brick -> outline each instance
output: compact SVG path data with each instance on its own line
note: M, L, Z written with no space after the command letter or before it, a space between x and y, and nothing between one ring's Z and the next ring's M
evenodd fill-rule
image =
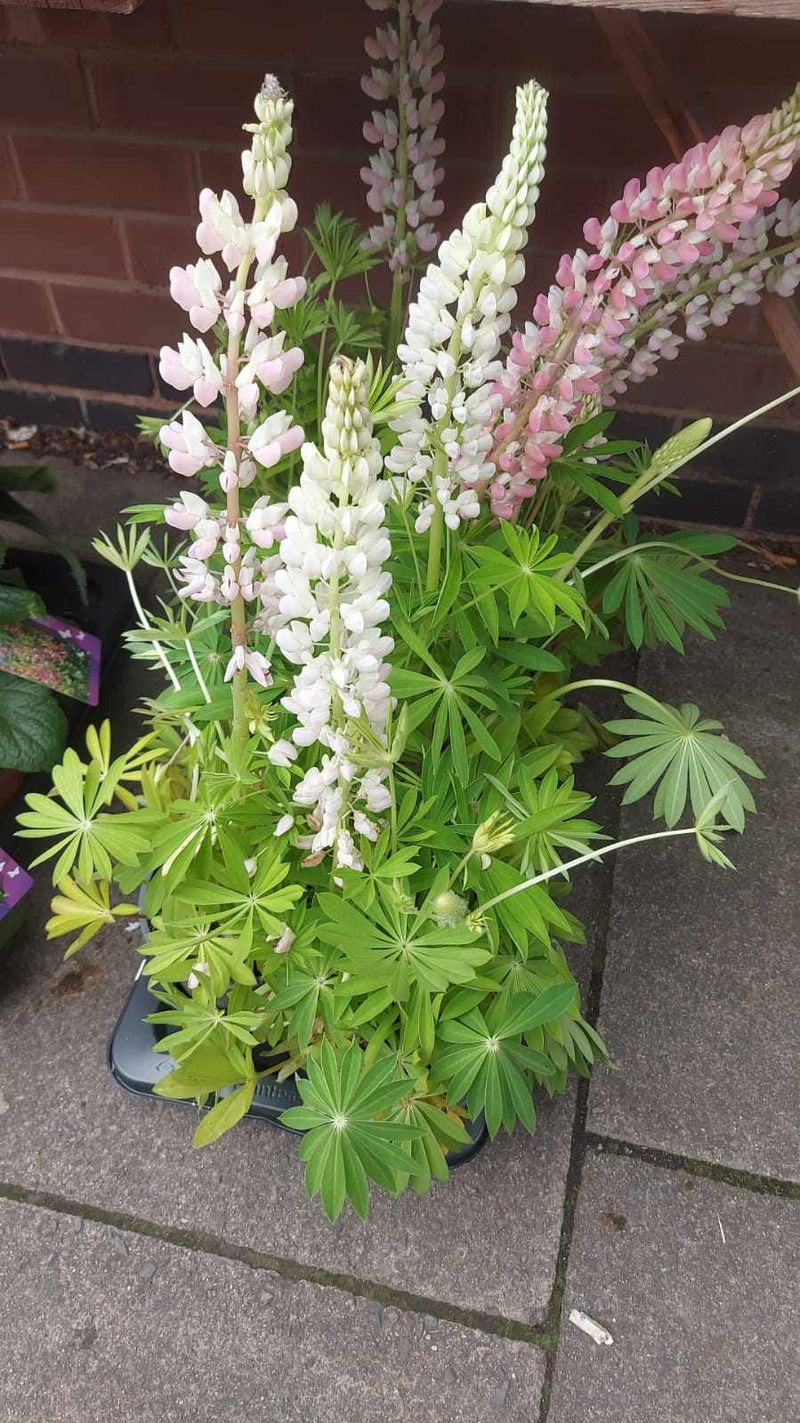
M76 128L89 128L90 119L77 59L73 56L50 56L28 55L11 50L0 55L0 123L5 127L21 125L37 128L47 128L55 125Z
M628 175L597 166L591 169L561 167L548 163L542 183L533 230L537 246L560 254L584 246L583 223L591 216L604 217L621 193Z
M359 154L366 148L361 129L374 105L360 89L359 72L355 67L351 74L325 75L315 71L299 73L292 85L295 102L294 123L297 143L305 148L324 149L345 149Z
M10 152L9 140L0 137L0 200L14 200L20 197L19 187Z
M153 350L166 343L176 343L183 329L183 315L166 295L75 285L54 285L52 290L66 334L76 340Z
M42 392L20 390L0 382L0 417L13 419L20 423L69 427L77 427L83 425L83 413L78 399L70 396L55 396Z
M194 188L190 150L159 145L125 143L101 138L19 134L14 140L28 196L31 201L166 213L189 213L194 205Z
M641 412L622 409L616 412L613 425L609 431L608 438L634 440L648 444L653 451L660 447L673 433L674 419Z
M179 4L174 7L173 27L177 44L183 51L219 54L252 55L255 45L262 50L266 69L277 69L280 64L291 64L310 50L326 59L350 60L363 54L363 41L376 22L385 23L386 17L373 16L361 0L336 0L336 4L320 5L319 0L293 0L292 5L282 5L278 22L266 18L263 0L237 0L221 16L219 6L210 4Z
M756 527L761 530L782 534L800 535L800 494L796 486L771 489L765 492L757 508L755 520Z
M149 65L113 60L96 59L89 61L100 125L103 130L137 134L156 134L165 138L182 138L195 141L235 139L251 112L252 100L263 79L263 67L260 63L232 68L215 67L211 69L178 60Z
M227 148L202 148L199 152L200 179L202 186L207 187L218 193L228 189L235 192L240 189L242 173L241 158L241 146ZM302 170L305 160L297 155L296 146L293 144L293 164L291 181L292 191L296 197L294 187L297 173Z
M753 482L776 483L786 479L800 480L800 435L792 431L759 425L751 425L738 430L710 450L707 455L694 463L693 467L706 471L723 473L730 478Z
M377 220L367 207L365 186L359 175L359 165L348 159L324 158L304 153L297 156L293 165L290 187L291 193L298 205L300 225L311 226L315 209L321 202L329 202L333 209L355 218L365 230L371 221Z
M135 395L148 395L152 393L152 381L147 357L127 352L100 350L60 343L5 338L0 340L0 352L9 377L22 382L94 390L104 390Z
M687 343L676 361L663 364L656 378L639 387L649 404L675 409L688 414L740 417L776 397L792 385L791 374L778 350L764 350L754 347L728 347ZM800 401L796 400L779 408L779 419L785 424L800 421Z
M37 211L18 208L5 208L0 215L0 267L35 270L46 272L112 277L122 277L126 275L119 236L111 218Z
M5 330L26 332L32 334L50 334L56 331L45 288L41 283L23 278L0 276L0 327Z
M170 266L196 261L199 254L195 239L196 221L148 220L129 219L124 223L134 276L139 281L149 285L168 286Z
M83 12L72 10L50 11L40 16L42 42L77 47L84 51L118 49L157 52L173 44L170 25L167 0L148 0L132 13L104 14L92 13L92 7L84 1Z
M448 158L474 161L490 157L498 166L506 149L511 130L511 122L502 122L504 92L500 87L478 82L449 80L443 92L445 112L440 125L440 132L446 142L445 164Z
M565 83L553 86L549 104L547 149L549 164L579 166L598 164L605 168L611 158L631 175L643 172L653 165L670 161L671 155L666 140L640 100L629 92L585 86L578 91Z
M641 516L718 526L740 528L743 524L752 493L752 486L723 480L709 482L687 479L679 479L676 486L680 492L678 497L666 491L656 492L637 501L637 511Z
M123 431L135 434L138 430L138 419L140 414L158 415L165 419L169 413L159 408L147 408L134 404L124 404L117 402L89 400L86 405L87 415L87 424L91 429L102 432L118 432Z
M467 0L449 0L435 19L441 28L446 55L445 67L486 72L506 71L509 83L534 77L549 87L554 76L596 73L605 65L610 68L613 62L599 38L596 22L590 12L517 3L492 4L490 11Z

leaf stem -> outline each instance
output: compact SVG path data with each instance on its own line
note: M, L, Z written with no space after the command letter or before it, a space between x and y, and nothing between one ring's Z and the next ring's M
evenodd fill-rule
M789 400L800 395L800 385L767 403L719 431L687 454L684 458L653 478L649 467L624 491L619 495L619 501L626 514L638 498L656 488L666 479L671 477L682 467L705 453L722 439ZM555 581L564 581L578 564L584 555L617 516L605 512L593 525L567 561L555 575Z
M480 906L478 912L482 914L504 901L536 885L561 875L565 872L591 861L595 861L607 854L644 842L688 835L697 835L697 830L695 826L668 830L628 838L589 852L579 857L543 872L503 892Z
M141 625L147 631L153 630L143 608L136 589L131 570L127 566L124 570L133 604ZM181 684L170 664L168 659L160 642L154 640L152 645L172 683L175 690L181 691Z

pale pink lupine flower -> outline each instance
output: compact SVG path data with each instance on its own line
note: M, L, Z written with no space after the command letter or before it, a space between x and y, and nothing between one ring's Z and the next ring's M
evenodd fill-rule
M167 346L162 347L160 352L159 369L162 379L168 384L179 390L192 388L195 399L204 407L211 405L218 397L224 386L224 377L204 342L184 335L176 350Z
M677 164L651 169L644 184L631 179L603 223L592 217L583 227L589 249L562 256L553 286L535 302L532 322L515 334L498 390L504 401L503 418L495 430L494 459L497 471L490 488L493 513L511 519L561 452L565 434L582 415L588 401L599 399L611 404L623 378L618 374L630 357L635 379L651 374L660 358L674 357L678 339L669 329L669 302L698 264L718 261L741 236L743 226L776 203L778 186L788 175L800 152L800 85L790 100L773 113L752 119L742 130L731 126L711 141L693 146ZM666 306L664 323L655 322L646 350L634 351L637 327L652 320Z
M220 294L221 288L221 277L211 260L201 259L196 264L185 267L173 266L170 271L170 293L173 299L184 311L188 312L191 323L201 333L207 332L215 323L221 312Z
M249 437L247 442L250 455L263 467L270 468L277 464L281 458L299 448L303 441L303 432L300 427L292 425L290 416L285 412L278 412L264 420Z
M171 468L177 473L185 477L193 477L200 469L220 463L221 453L199 420L188 411L182 411L181 421L175 420L161 427L158 437L169 451L168 461Z

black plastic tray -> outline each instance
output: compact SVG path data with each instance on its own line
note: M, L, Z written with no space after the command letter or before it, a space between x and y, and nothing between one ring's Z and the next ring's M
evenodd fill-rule
M141 973L135 981L113 1031L108 1047L108 1060L111 1073L118 1085L131 1094L139 1096L153 1096L156 1083L176 1066L175 1062L167 1053L154 1050L163 1030L145 1020L148 1015L164 1007L148 989L146 978ZM280 1115L289 1108L302 1103L293 1079L278 1082L269 1076L258 1081L248 1116L268 1123L292 1134L303 1134L296 1129L285 1125L280 1121ZM453 1167L463 1164L476 1155L486 1142L488 1135L482 1114L476 1121L466 1121L465 1126L471 1138L470 1143L447 1154L448 1166ZM193 1105L180 1099L159 1098L160 1101L176 1101L178 1105Z

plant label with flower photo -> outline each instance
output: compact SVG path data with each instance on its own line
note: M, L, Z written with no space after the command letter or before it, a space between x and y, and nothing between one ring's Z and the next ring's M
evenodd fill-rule
M0 923L4 920L22 901L33 885L33 880L29 873L22 867L0 846Z
M98 638L70 622L48 614L43 614L0 626L0 670L17 677L38 683L62 695L96 706L99 699L101 644Z

